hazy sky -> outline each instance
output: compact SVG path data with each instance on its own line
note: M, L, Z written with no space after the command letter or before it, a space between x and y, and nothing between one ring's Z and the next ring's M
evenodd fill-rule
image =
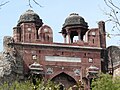
M48 25L53 29L54 41L55 42L63 42L63 38L61 34L57 32L61 31L61 29L66 17L68 17L70 13L77 13L84 18L87 23L88 21L89 28L94 28L98 27L97 22L101 20L105 20L107 19L102 10L100 10L106 7L104 1L102 0L35 0L37 1L43 6L42 8L36 5L32 2L33 9L40 17L43 21L43 23ZM27 10L30 9L28 5L28 0L9 0L11 1L0 9L0 45L0 52L2 49L3 45L2 41L4 36L12 36L13 34L13 27L15 27L16 26L20 16L22 14ZM107 46L114 45L118 45L118 37L113 37L111 38L107 38ZM107 23L106 27L106 31L111 33L110 30L111 30L109 25ZM0 0L0 3L7 1L8 0Z

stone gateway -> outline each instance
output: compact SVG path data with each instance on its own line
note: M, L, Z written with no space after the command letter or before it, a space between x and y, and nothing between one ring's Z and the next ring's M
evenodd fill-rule
M57 43L53 42L53 31L51 27L45 24L43 24L42 18L32 10L27 10L26 12L21 15L18 21L18 24L13 29L13 36L11 37L6 37L4 41L4 54L2 55L7 55L0 61L0 62L4 62L2 60L6 60L6 58L13 58L9 60L13 63L6 63L9 67L8 66L9 73L14 72L14 75L18 74L17 75L19 79L25 79L31 74L36 74L36 75L41 77L46 80L50 79L51 80L61 84L61 88L66 88L73 87L76 83L81 82L85 90L90 90L91 79L100 71L106 72L107 71L105 61L106 39L105 22L103 21L99 21L98 26L97 28L93 28L89 29L88 24L83 17L79 16L79 14L73 13L71 14L66 18L62 28L60 32L64 40L64 43ZM2 77L6 75L8 75L3 73L4 67L2 67L2 63L0 63L0 71L2 74L1 78ZM10 66L13 69L9 69Z

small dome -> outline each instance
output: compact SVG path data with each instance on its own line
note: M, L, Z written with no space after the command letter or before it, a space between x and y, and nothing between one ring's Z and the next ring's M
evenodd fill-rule
M99 72L99 68L95 66L92 66L92 65L87 69L88 71L86 72L91 73L98 73Z
M43 66L40 64L36 62L35 62L29 66L29 68L31 72L31 73L36 74L44 74L43 70Z
M100 69L96 67L91 65L88 69L91 70L98 70Z
M32 10L28 9L30 10L28 10L23 14L21 15L19 21L18 19L18 24L24 23L27 22L34 22L39 24L43 24L43 23L38 14L37 14Z
M68 16L65 20L65 24L64 22L63 27L74 25L80 25L87 28L88 26L83 17L79 16L79 14L73 13L71 13L70 16Z

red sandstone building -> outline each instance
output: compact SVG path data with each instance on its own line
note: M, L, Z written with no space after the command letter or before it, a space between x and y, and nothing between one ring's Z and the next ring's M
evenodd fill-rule
M104 65L103 60L104 62L104 53L103 53L106 48L105 28L105 24L102 20L98 23L98 27L96 28L89 29L88 26L87 22L85 22L84 18L75 13L70 14L65 20L65 22L60 33L61 35L64 39L64 43L54 43L53 40L53 31L51 27L47 25L43 24L42 20L37 14L32 11L34 10L28 10L23 14L21 15L17 25L14 29L13 34L14 43L12 43L13 46L17 53L16 56L18 64L18 72L23 78L30 74L30 71L39 75L42 75L43 78L47 80L50 79L50 80L58 82L66 88L67 88L74 85L78 82L82 82L84 87L85 87L85 90L89 90L90 86L90 81L98 71L104 71L104 67L101 65Z

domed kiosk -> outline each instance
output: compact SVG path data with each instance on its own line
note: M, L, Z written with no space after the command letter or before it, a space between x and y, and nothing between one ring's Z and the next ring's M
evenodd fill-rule
M13 28L14 30L13 34L14 32L14 41L17 42L35 42L36 39L39 39L38 31L40 27L42 27L43 24L42 19L40 19L39 15L34 12L34 11L30 9L28 10L21 15L18 21L18 22L17 26Z
M80 41L83 40L83 37L88 30L88 26L87 22L85 22L84 18L80 16L78 16L80 15L76 13L72 13L65 19L65 23L63 24L62 31L61 32L64 38L64 42L67 43L68 42L69 43L73 43L73 40L74 36L78 36L78 40Z
M84 18L80 16L78 15L80 14L75 13L71 13L70 16L69 16L65 19L65 23L63 24L63 28L67 27L68 26L75 26L73 25L77 26L80 26L84 28L87 28L88 27L87 22L85 22Z
M40 27L41 25L42 27L43 21L42 23L42 19L40 19L39 15L34 12L35 11L28 9L30 10L28 10L20 16L19 20L18 21L18 25L20 25L22 23L34 22L36 25Z

